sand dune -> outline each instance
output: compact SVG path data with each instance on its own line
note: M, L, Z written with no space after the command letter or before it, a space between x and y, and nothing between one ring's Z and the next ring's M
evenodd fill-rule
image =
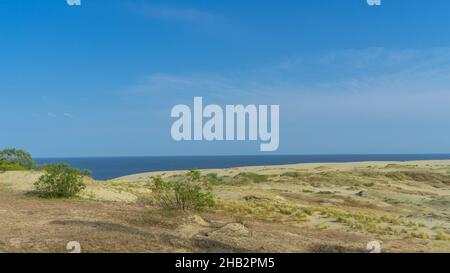
M131 175L108 181L96 181L86 178L87 188L77 199L63 200L53 200L41 199L29 194L41 172L10 172L0 173L0 252L65 252L65 245L68 241L79 240L84 251L97 252L365 252L367 243L374 240L381 242L383 252L450 252L450 160L438 161L381 162L303 164L201 170L202 180L214 179L209 182L217 201L215 207L203 212L190 212L168 211L159 208L151 202L152 194L148 184L152 177L159 176L166 180L183 180L185 171L156 172Z

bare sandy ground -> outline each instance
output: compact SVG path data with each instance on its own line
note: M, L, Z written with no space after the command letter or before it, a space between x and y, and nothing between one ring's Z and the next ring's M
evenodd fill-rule
M216 173L219 175L235 175L244 172L252 172L260 174L280 174L291 171L320 171L326 169L339 170L343 171L348 170L352 170L360 168L382 168L388 165L395 165L407 167L425 168L426 169L431 168L446 167L450 166L450 160L424 160L420 161L371 161L361 162L339 163L307 163L267 166L254 166L217 169L201 169L200 171L204 173ZM185 173L185 169L180 171L159 171L135 174L114 179L112 180L127 182L129 181L134 182L138 182L147 181L151 177L158 176L165 177Z
M185 171L157 172L132 175L108 181L96 181L86 178L87 188L78 198L67 200L42 199L29 194L33 189L33 184L41 174L37 172L12 172L0 173L0 252L67 252L66 245L68 241L80 241L83 252L366 252L367 243L374 240L379 241L384 252L450 252L450 160L442 161L380 162L302 164L235 168L211 170L201 170L202 180L214 179L210 181L217 203L215 207L203 212L165 211L152 202L152 193L148 185L152 177L161 176L167 180L183 180Z

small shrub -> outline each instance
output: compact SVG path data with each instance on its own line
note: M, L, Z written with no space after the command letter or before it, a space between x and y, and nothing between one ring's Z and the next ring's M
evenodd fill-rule
M19 164L15 163L8 162L5 160L0 159L0 172L11 171L21 171L26 170L24 167Z
M198 180L192 180L198 178L197 174L189 172L188 175L188 181L181 181L167 182L158 177L153 178L153 184L151 188L154 194L155 203L161 207L167 209L175 209L188 210L192 209L197 210L201 210L207 207L213 206L215 202L210 188L203 190L201 186L198 182Z
M73 168L66 164L62 163L60 164L51 164L44 166L45 174L40 177L38 181L34 184L36 192L40 195L46 197L70 197L74 196L83 190L86 186L83 181L83 177L91 174L88 170L80 171L79 169Z
M201 175L200 171L196 170L191 170L186 174L188 175L186 175L189 182L193 182L201 180L200 179Z
M205 177L206 182L218 184L223 182L223 178L217 175L219 174L216 173L208 173Z

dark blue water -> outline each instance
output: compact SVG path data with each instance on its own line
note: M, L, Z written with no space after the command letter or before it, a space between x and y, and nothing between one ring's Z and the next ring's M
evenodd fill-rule
M410 154L408 155L281 155L259 156L191 156L169 157L109 157L87 158L44 158L36 159L38 164L64 162L69 164L74 167L91 170L94 178L100 180L105 180L127 175L145 172L154 171L182 170L195 169L224 168L247 166L253 166L276 165L300 163L320 163L343 162L380 161L398 161L421 160L433 160L450 159L450 154Z

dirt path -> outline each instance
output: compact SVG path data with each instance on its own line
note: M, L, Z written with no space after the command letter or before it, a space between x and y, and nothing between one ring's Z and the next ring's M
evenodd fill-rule
M137 208L118 203L114 204L105 202L58 200L44 200L26 196L21 193L0 192L0 251L9 252L66 252L66 244L70 241L79 241L85 251L110 251L114 252L121 251L162 251L171 250L155 240L152 231L138 228L131 226L123 220L124 216L131 217L140 211Z

